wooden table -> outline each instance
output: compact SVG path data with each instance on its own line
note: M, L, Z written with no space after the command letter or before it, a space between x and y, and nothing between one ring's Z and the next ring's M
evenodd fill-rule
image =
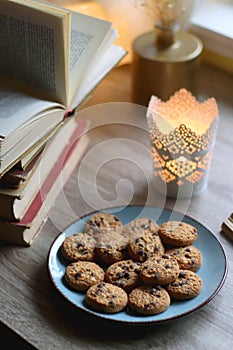
M16 349L28 349L33 348L50 350L55 349L122 349L176 349L229 350L233 345L232 327L233 321L233 243L220 233L221 223L233 210L233 164L232 160L233 146L233 77L210 66L203 65L200 84L200 98L216 97L220 113L220 123L209 176L208 188L203 193L190 200L165 200L158 195L152 185L153 177L147 129L142 107L134 109L130 103L131 76L129 66L123 66L113 70L99 86L85 109L80 112L80 116L92 119L92 125L89 133L91 140L89 150L80 167L75 172L53 209L48 220L30 248L24 248L1 244L0 249L0 279L1 301L0 310L1 330L1 341L6 338L9 345L14 345ZM129 203L137 203L155 205L165 205L188 214L209 228L220 240L228 257L229 269L225 284L216 297L199 311L173 322L149 327L133 327L110 323L95 319L75 309L57 293L50 281L47 270L47 257L50 246L61 230L81 215L102 207L119 205Z

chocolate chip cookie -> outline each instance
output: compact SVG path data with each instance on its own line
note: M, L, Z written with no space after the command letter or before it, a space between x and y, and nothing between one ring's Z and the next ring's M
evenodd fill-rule
M141 264L140 262L136 262L130 259L126 260L125 260L117 262L113 264L108 267L105 273L105 280L108 282L118 286L122 288L127 292L129 292L134 288L141 282L140 275Z
M193 246L186 246L188 247L173 248L166 250L166 254L173 256L177 261L179 265L180 269L189 270L191 270L195 272L201 267L202 263L202 255L200 251L197 247Z
M160 227L158 231L159 235L161 238L163 243L169 245L178 247L191 245L197 238L197 229L193 226L189 224L184 222L174 221L170 221L163 223Z
M97 252L99 258L104 262L108 264L111 264L116 262L119 261L127 259L129 257L128 252L127 246L128 242L128 239L123 233L119 232L111 231L110 233L106 234L101 234L97 240L96 252Z
M103 269L100 266L93 262L83 261L79 261L71 263L66 267L64 278L67 284L73 289L79 291L86 291L90 286L103 282L105 274Z
M147 232L143 233L138 237L134 239L131 239L128 244L128 251L132 259L137 261L142 262L146 260L153 255L156 255L161 256L164 252L164 247L159 236L157 232L145 231Z
M187 300L195 297L201 292L202 288L202 280L199 275L198 275L194 272L190 270L181 270L177 278L172 282L166 286L166 288L171 298L179 300Z
M127 305L128 301L128 296L126 292L121 288L115 285L106 282L102 282L102 283L92 286L88 289L85 296L85 300L87 304L90 308L100 312L107 313L115 313L119 312L124 309Z
M165 285L175 280L178 275L180 270L179 267L178 263L175 258L172 257L168 255L161 255L163 256L159 257L154 256L146 260L142 265L140 274L142 281L146 284L154 286L157 285Z
M61 252L65 259L71 262L82 260L80 261L94 261L96 258L96 250L95 252L96 243L95 239L93 237L86 233L80 232L81 233L76 233L66 237L63 242L61 246Z
M90 234L95 238L99 236L99 234L103 233L107 233L113 231L122 231L123 227L123 225L121 221L117 218L117 216L111 213L103 212L99 212L90 216L90 217L87 221L84 228L84 231L89 233Z
M150 286L139 286L131 291L129 295L129 299L128 303L129 309L135 313L146 316L158 314L165 311L169 307L170 303L170 297L166 290L159 286L154 287Z
M129 237L129 239L133 238L133 239L138 237L147 232L148 231L152 233L157 232L159 228L158 224L153 220L152 219L144 218L138 218L134 220L133 220L124 226L123 230Z

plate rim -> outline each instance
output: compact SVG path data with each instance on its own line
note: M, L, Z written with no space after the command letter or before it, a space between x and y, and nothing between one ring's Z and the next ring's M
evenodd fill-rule
M155 325L173 321L186 316L197 311L207 304L216 296L223 286L225 282L228 272L228 259L224 248L221 242L211 230L203 224L191 216L170 208L166 207L162 208L162 207L152 205L132 204L125 205L127 206L122 205L111 207L104 208L91 211L81 216L77 219L73 221L68 225L55 237L50 246L47 256L47 260L46 265L50 280L56 291L68 302L78 310L87 313L87 314L106 321L127 325L145 325ZM99 313L93 310L85 308L85 309L77 305L61 291L55 282L49 267L49 263L51 252L57 240L70 228L76 223L85 218L99 212L116 210L117 209L125 209L129 207L144 207L159 209L163 212L163 210L176 213L174 214L180 215L196 223L209 232L216 241L221 249L224 260L224 266L222 278L217 287L209 297L195 307L180 314L172 316L162 320L151 320L144 318L140 321L140 317L136 320L128 320L109 318L110 314Z

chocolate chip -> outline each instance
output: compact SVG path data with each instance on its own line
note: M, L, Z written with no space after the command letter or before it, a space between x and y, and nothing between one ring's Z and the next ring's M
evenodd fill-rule
M186 284L186 283L187 282L183 281L178 284L181 286L182 286Z
M75 279L78 279L83 275L79 272L77 272L75 275Z
M154 306L158 303L154 302L150 302L150 305L149 303L148 307L150 306Z
M185 271L181 271L178 276L180 278L182 278L186 276L186 275Z
M171 269L173 267L169 264L166 264L165 267L167 269Z
M109 306L113 308L115 305L116 304L112 301L109 301Z
M175 287L179 287L179 283L176 282L172 282L171 285Z
M159 291L163 290L162 289L162 287L158 285L159 286L154 287Z
M139 255L143 257L144 255L145 257L145 252L143 250L139 250L138 253Z
M117 274L117 278L123 278L124 274L122 272L118 272Z
M80 248L84 247L84 243L82 242L77 242L76 245L77 250L79 248Z
M154 294L161 290L161 287L159 286L154 286L151 290L151 294Z
M128 272L125 272L124 274L124 278L129 279L130 275Z

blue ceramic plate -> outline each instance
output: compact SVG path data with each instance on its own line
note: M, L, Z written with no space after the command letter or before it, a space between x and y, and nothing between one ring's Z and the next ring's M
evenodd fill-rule
M88 308L84 302L84 294L69 289L63 282L63 277L66 266L66 261L62 258L60 250L61 245L66 236L83 230L85 223L92 213L76 221L57 237L50 249L48 257L48 269L51 280L58 291L70 302L76 307L85 311L88 313L108 320L132 324L156 324L176 319L193 312L199 309L212 300L222 287L226 277L227 271L227 263L225 254L223 248L217 238L208 229L198 222L191 218L170 210L153 207L133 205L132 206L112 208L102 211L114 213L121 220L124 225L134 219L141 217L146 217L155 220L159 225L168 220L181 220L190 224L196 227L198 232L198 237L194 245L202 251L203 259L203 263L201 267L197 272L202 279L203 283L203 288L200 294L196 297L187 301L173 301L167 310L160 314L152 316L138 316L128 313L127 310L114 314L107 314L96 312Z

